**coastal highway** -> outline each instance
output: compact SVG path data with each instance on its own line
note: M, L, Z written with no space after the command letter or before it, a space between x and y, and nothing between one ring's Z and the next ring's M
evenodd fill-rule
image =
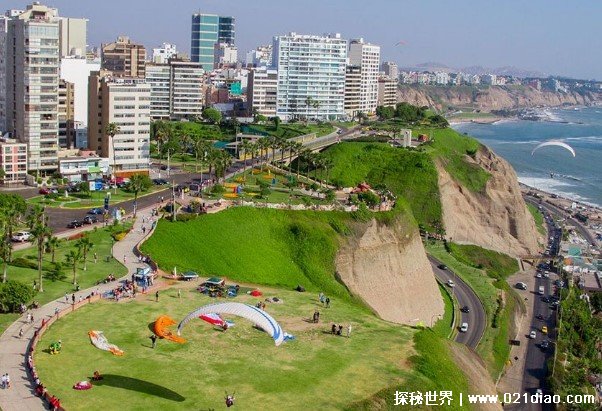
M469 325L467 333L458 332L455 341L463 344L475 350L481 338L487 325L487 318L484 308L479 299L472 289L455 274L448 269L444 270L437 267L443 263L429 255L429 260L432 266L433 271L436 277L441 283L446 284L450 279L456 284L453 288L453 296L457 301L460 308L466 306L471 310L467 313L461 312L461 319L458 324L465 322ZM451 288L445 285L449 290Z

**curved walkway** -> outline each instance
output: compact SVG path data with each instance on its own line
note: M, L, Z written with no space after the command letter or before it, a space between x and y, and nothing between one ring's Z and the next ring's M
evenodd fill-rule
M33 311L35 320L33 324L28 324L26 320L26 314L22 316L7 328L0 338L0 374L8 373L11 379L11 389L0 390L0 409L5 411L18 410L45 410L44 404L39 397L34 395L34 388L27 370L26 361L26 356L30 342L33 338L35 331L41 327L42 319L46 321L55 315L55 310L63 311L71 305L71 301L66 302L63 296ZM119 280L130 278L131 274L139 267L148 266L139 262L135 250L136 245L146 236L142 233L142 216L150 216L150 209L139 211L132 230L125 238L114 245L113 252L113 257L124 264L124 257L127 274ZM115 288L115 281L107 284L101 284L75 293L76 301L81 297L85 301L86 297L94 291L102 294ZM19 338L19 329L24 331L23 337ZM146 237L151 233L147 230Z

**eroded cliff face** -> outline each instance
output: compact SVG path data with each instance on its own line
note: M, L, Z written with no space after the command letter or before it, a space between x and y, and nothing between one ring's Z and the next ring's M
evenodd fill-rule
M398 101L404 101L417 106L429 106L439 111L446 110L450 107L471 107L483 111L515 109L527 107L544 106L553 107L567 105L590 105L602 98L601 93L589 92L578 93L572 91L567 93L548 91L540 91L531 87L494 86L486 88L479 88L467 86L455 87L401 85L398 91Z
M392 228L372 220L358 235L350 239L340 249L336 259L337 274L347 287L351 293L359 297L381 318L396 323L414 325L421 323L428 326L433 318L443 314L444 304L437 284L418 232L415 228L397 221Z
M440 175L438 180L443 212L443 221L448 240L458 243L473 244L514 256L535 254L538 249L538 232L533 218L523 201L515 172L509 164L486 147L482 145L474 159L466 155L466 161L474 162L491 174L483 193L472 192L453 180L441 164L436 164Z

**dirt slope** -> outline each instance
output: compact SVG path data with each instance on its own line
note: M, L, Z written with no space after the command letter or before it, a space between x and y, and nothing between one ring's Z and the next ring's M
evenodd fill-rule
M522 198L515 172L509 164L483 145L473 159L466 155L466 161L473 161L491 174L484 193L471 192L452 179L442 165L438 163L439 179L444 225L448 240L459 243L473 244L515 256L534 254L538 249L538 233L535 223Z
M397 223L392 228L372 220L364 230L339 249L336 261L337 274L353 295L360 297L380 318L397 323L413 325L420 323L429 325L432 318L444 313L444 304L421 241L416 228Z

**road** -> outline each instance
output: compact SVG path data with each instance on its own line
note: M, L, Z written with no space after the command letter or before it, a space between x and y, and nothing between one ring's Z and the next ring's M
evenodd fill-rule
M429 260L431 264L436 277L442 283L447 283L449 279L455 283L455 287L452 288L453 296L457 301L460 307L468 306L471 311L467 313L461 312L461 319L460 323L465 322L469 324L468 331L464 333L459 332L454 341L464 344L473 349L475 349L481 338L487 325L487 319L485 311L479 299L472 289L454 273L448 269L444 270L437 267L442 263L433 257L429 256Z

